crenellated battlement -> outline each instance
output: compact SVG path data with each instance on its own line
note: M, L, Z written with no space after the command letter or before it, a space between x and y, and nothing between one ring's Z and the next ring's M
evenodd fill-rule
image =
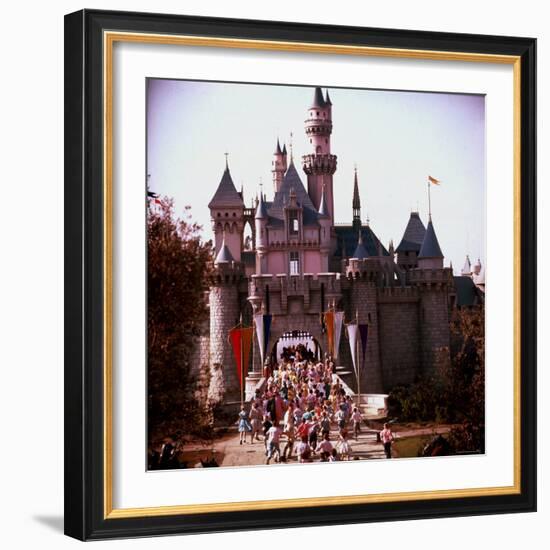
M444 268L442 269L413 269L408 272L411 285L441 287L448 287L453 286L453 276L451 268Z
M237 285L244 280L244 265L240 262L223 262L215 265L214 271L211 277L211 284L214 286L227 285Z
M336 273L307 274L300 275L274 274L252 275L249 280L249 301L254 305L255 309L273 312L280 315L288 313L289 303L301 303L304 310L309 313L319 313L329 304L340 299L342 291L342 282L341 275Z
M406 286L402 287L398 286L388 287L378 288L377 293L377 299L378 303L395 303L418 302L419 298L419 289L416 287Z

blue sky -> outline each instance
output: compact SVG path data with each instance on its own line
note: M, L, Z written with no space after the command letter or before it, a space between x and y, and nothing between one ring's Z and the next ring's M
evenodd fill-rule
M461 268L467 252L472 260L485 257L485 101L483 96L418 92L342 89L329 87L333 108L332 152L338 156L338 168L334 176L335 210L336 222L350 222L354 164L357 164L363 220L370 219L371 226L386 246L391 238L398 245L412 209L418 209L425 225L428 219L427 174L442 180L441 186L432 187L432 218L447 265L452 261L455 272ZM313 96L313 88L305 87L149 79L148 84L147 122L147 163L151 190L174 198L177 215L182 215L184 206L190 205L193 219L203 225L205 239L211 238L208 204L217 187L225 165L224 153L228 152L231 174L238 189L243 185L246 205L250 204L262 181L269 200L273 196L271 161L277 138L288 143L292 131L295 162L310 151L303 124ZM306 177L300 169L303 183L307 185Z

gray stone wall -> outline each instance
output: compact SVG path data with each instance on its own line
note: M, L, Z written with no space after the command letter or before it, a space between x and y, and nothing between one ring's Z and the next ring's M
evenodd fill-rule
M384 391L388 393L395 385L412 383L420 371L419 335L418 309L418 300L406 302L388 300L379 302L380 348L384 385Z
M212 287L210 293L210 337L211 399L215 401L219 396L228 400L238 400L240 395L240 387L237 369L230 344L228 340L229 331L239 322L239 308L238 285L229 283ZM221 384L223 380L223 388L211 387Z
M421 347L422 373L427 376L431 376L435 371L437 363L441 361L442 357L442 352L449 355L450 335L449 323L448 292L445 286L434 286L422 288L421 294L419 322L421 338Z

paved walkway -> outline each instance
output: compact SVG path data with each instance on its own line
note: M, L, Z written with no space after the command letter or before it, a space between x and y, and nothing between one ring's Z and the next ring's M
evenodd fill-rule
M239 435L234 427L231 431L215 440L211 444L199 443L191 443L184 446L182 460L189 462L189 467L200 466L200 460L206 460L214 458L220 466L239 466L262 465L266 463L265 449L263 440L251 443L248 435L246 444L239 445ZM384 459L385 457L382 444L377 442L376 431L364 427L357 440L349 438L352 449L352 459L360 460L373 459ZM445 426L440 428L427 428L411 429L395 432L396 439L441 433L447 433L450 428ZM331 442L335 445L338 439L338 432L333 430L330 435ZM297 463L295 455L288 463ZM281 452L284 448L286 441L282 439ZM270 464L276 464L273 460Z

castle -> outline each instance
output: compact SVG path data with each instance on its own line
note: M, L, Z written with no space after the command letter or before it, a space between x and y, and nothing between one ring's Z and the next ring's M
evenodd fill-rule
M332 307L345 313L345 320L370 324L364 369L361 373L361 393L387 393L394 385L410 383L419 375L432 373L437 361L449 356L449 318L452 307L477 304L482 298L482 288L472 280L472 272L454 278L451 267L444 267L444 258L431 217L425 227L418 212L412 212L399 245L384 247L368 221L362 222L357 170L354 176L351 224L335 224L333 177L337 169L337 156L331 152L332 106L329 94L316 87L305 123L305 132L312 150L301 158L301 167L307 181L307 191L292 154L277 140L272 163L273 197L270 201L262 191L252 207L245 207L242 193L235 188L228 164L209 206L215 245L215 274L209 292L210 324L202 344L210 366L223 378L224 391L229 397L239 395L239 382L227 333L242 318L250 325L254 313L260 312L273 314L268 350L275 350L279 339L296 331L311 338L321 351L328 348L321 320L323 312ZM258 344L256 339L246 382L252 384L261 377L262 369ZM349 344L342 335L337 363L351 366ZM252 238L243 238L248 224Z

